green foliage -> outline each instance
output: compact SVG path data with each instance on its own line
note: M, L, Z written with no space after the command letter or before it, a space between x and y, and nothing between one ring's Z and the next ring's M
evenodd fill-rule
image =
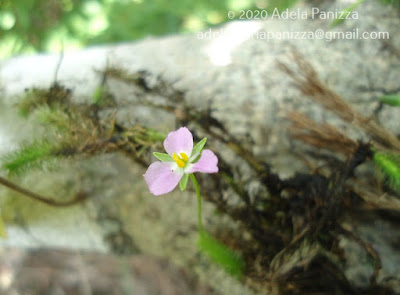
M200 250L208 255L212 261L218 264L228 273L237 278L241 277L243 273L244 262L240 256L236 253L229 249L223 244L211 236L205 231L200 231L200 237L198 243Z
M59 51L65 48L71 47L136 40L150 35L159 36L172 33L196 32L205 28L221 24L229 20L227 12L231 10L246 9L270 9L276 8L283 10L299 0L280 0L260 1L256 6L256 1L221 0L217 1L201 0L196 1L186 0L154 0L150 1L140 0L127 1L121 0L5 0L0 2L0 33L5 41L0 47L0 56L4 56L26 52L49 51Z
M28 52L47 51L60 51L65 48L135 40L151 35L157 36L174 33L196 32L207 27L218 25L228 21L227 12L230 11L266 9L271 12L275 8L282 10L294 5L299 0L265 0L255 1L221 0L217 1L201 0L196 1L186 0L154 0L150 1L140 0L62 0L1 0L0 5L0 33L3 41L0 47L0 57ZM400 0L379 0L380 2L400 8ZM349 12L366 0L359 0L344 10ZM332 26L337 26L345 20L338 19L332 22Z
M0 22L0 34L11 42L10 51L13 53L17 53L31 51L42 51L46 49L51 36L61 28L66 27L66 24L70 22L72 16L84 13L84 5L94 0L69 0L61 1L51 0L47 1L39 0L13 0L11 1L0 1L0 13L5 21Z
M382 103L392 106L400 106L400 95L386 95L379 98Z
M375 152L374 157L374 159L375 163L380 170L388 177L389 181L389 185L390 185L395 189L399 189L400 187L400 156L396 156L391 154L379 152Z
M346 17L347 16L351 14L351 12L355 10L358 6L364 2L366 1L364 0L358 0L358 1L343 10L343 17L341 18L336 19L331 22L331 28L333 28L341 24L345 21ZM400 0L380 0L382 3L391 5L395 7L400 8Z
M337 26L345 21L346 17L350 15L352 12L354 10L362 3L366 0L359 0L345 9L343 11L343 17L341 18L336 19L331 22L331 26L332 28Z
M48 142L44 141L39 142L35 142L31 144L24 146L19 149L4 156L2 160L2 167L11 175L15 174L19 175L29 169L40 167L42 166L44 162L55 156L54 152L56 147Z
M379 0L382 2L386 4L389 4L394 6L398 8L400 8L400 0Z

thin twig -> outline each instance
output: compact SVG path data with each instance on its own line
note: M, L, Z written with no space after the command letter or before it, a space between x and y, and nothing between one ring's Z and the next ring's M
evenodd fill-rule
M340 232L349 238L353 239L356 242L361 246L374 261L375 263L374 271L370 278L370 282L372 285L376 285L376 280L379 273L379 271L382 267L381 261L379 255L375 249L374 250L371 244L363 240L358 236L351 231L344 228L345 227L339 226L338 228Z
M302 232L295 236L289 244L278 253L275 255L270 264L270 269L272 270L276 270L278 267L278 265L277 265L282 257L287 251L291 249L305 238L310 232L310 227L308 226L304 228Z
M10 189L15 191L25 196L35 200L46 204L50 206L57 207L62 207L74 205L84 200L89 196L84 193L78 193L73 199L63 202L58 202L50 198L45 197L39 194L35 193L20 186L0 176L0 184L5 186Z

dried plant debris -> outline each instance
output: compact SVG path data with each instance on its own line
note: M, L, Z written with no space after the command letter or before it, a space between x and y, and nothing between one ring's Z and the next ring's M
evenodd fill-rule
M99 99L93 103L77 104L71 100L71 92L58 83L54 83L48 90L35 88L27 90L18 107L21 114L27 116L33 115L48 131L44 138L30 143L21 145L19 149L5 155L2 160L2 168L8 172L10 176L17 175L21 176L27 171L38 168L43 168L52 163L65 158L82 155L92 156L101 153L107 153L119 151L124 153L136 162L143 165L147 164L143 158L144 151L158 142L161 137L158 132L141 126L133 126L129 128L124 128L116 124L114 116L100 119L99 112L104 108L116 107L114 105L105 103L99 104ZM55 198L49 198L30 191L0 176L1 184L25 196L52 206L64 206L73 205L86 199L87 195L83 192L78 193L72 200L65 202L57 202Z
M44 156L61 157L67 157L79 154L86 154L93 155L100 152L125 151L130 157L139 158L144 149L148 148L160 138L160 134L153 130L147 129L141 126L133 126L127 129L116 123L113 115L100 119L99 112L106 108L114 108L113 104L100 103L98 98L92 103L77 104L71 100L70 91L55 82L48 91L37 89L28 90L26 96L19 105L19 109L26 115L33 114L43 126L54 132L49 132L45 141L31 144L5 157L4 166L10 173L18 173ZM97 96L102 95L96 90Z
M323 160L328 164L323 173L313 168L307 173L297 173L289 179L281 179L266 160L258 157L219 120L214 115L213 108L196 109L185 100L185 91L177 89L160 77L150 78L151 74L143 71L132 74L117 68L108 68L103 71L104 80L94 94L92 103L78 104L70 99L71 93L59 84L54 85L48 90L32 90L20 106L25 114L40 114L41 123L53 126L53 133L46 136L51 145L45 148L46 153L34 153L21 150L10 156L7 168L11 173L20 166L34 167L33 162L51 157L66 158L77 156L90 156L100 153L122 152L136 164L147 166L151 160L150 150L156 150L155 145L161 145L165 135L139 124L130 127L118 121L114 115L100 117L99 112L106 110L113 114L121 104L143 105L174 114L178 126L187 125L200 134L194 132L195 142L205 135L221 149L227 149L237 155L237 162L228 162L218 153L220 171L213 180L198 178L208 193L204 196L206 200L213 203L218 211L234 220L240 230L227 236L215 233L215 237L240 253L246 263L243 281L256 289L276 294L396 294L379 276L382 265L379 251L373 247L372 243L364 240L354 228L344 228L342 222L349 217L372 214L396 223L400 220L398 192L386 184L375 185L381 181L372 174L358 173L358 167L372 165L373 158L381 154L399 155L400 140L375 121L356 112L350 104L321 81L316 72L298 53L294 53L293 58L297 67L296 71L281 62L280 67L291 77L302 94L338 116L345 124L355 125L371 137L371 142L363 142L340 131L335 126L322 122L318 122L299 112L288 113L287 117L292 123L287 130L290 137L309 146L304 152L310 159ZM358 286L345 275L346 255L339 245L343 236L356 242L369 258L374 269L368 286ZM117 102L107 91L107 79L115 79L133 88L138 95L136 101ZM241 164L249 168L251 179L258 182L260 188L253 197L238 168ZM388 165L386 170L399 171Z
M332 154L325 155L316 151L309 155L330 162L328 173L321 174L312 169L308 175L299 173L289 179L283 180L276 174L271 172L271 166L262 159L258 158L230 133L223 123L213 116L213 109L199 110L194 108L185 101L185 93L175 89L158 76L158 81L150 87L146 80L147 74L143 72L132 75L113 69L107 71L112 77L135 87L146 94L136 102L175 114L178 124L192 124L198 126L205 134L234 152L253 170L254 178L259 180L268 193L251 199L234 164L225 162L221 156L219 179L207 183L212 193L206 196L207 200L214 203L219 211L239 222L242 231L250 233L251 238L244 240L240 234L230 237L237 242L223 241L234 246L245 257L249 285L264 290L268 285L273 294L390 294L390 290L376 282L381 265L379 254L355 232L345 230L341 225L342 218L352 212L355 205L358 210L382 210L393 209L388 203L391 199L387 198L385 202L371 201L371 193L364 195L365 179L358 179L355 172L358 166L372 160L376 149L398 154L400 145L397 137L386 130L373 120L357 113L348 103L319 80L317 73L301 56L295 53L294 58L299 68L299 73L282 64L281 66L293 79L303 94L310 97L327 110L333 112L349 125L354 123L372 137L371 142L366 143L350 137L329 124L315 121L304 114L293 112L287 115L292 124L288 131L291 137L321 150L328 150ZM371 283L368 288L354 287L344 274L343 264L346 258L338 246L340 239L343 234L354 240L364 249L373 262L374 270L370 278ZM243 204L231 205L226 198L226 189L238 195ZM297 260L295 253L304 252L302 260ZM166 100L155 103L153 97L161 97ZM321 279L321 273L326 274L319 285L315 281ZM306 242L307 249L320 249L317 251L304 251ZM374 192L376 197L385 192Z
M292 51L293 59L298 68L298 72L282 63L279 63L280 68L292 78L295 85L302 93L327 110L335 114L345 122L349 124L353 124L368 133L371 137L373 146L380 149L387 149L398 153L400 150L400 140L393 134L388 131L371 118L365 116L355 111L349 103L332 90L320 80L316 72L309 63L304 60L296 51Z
M358 142L350 138L331 125L326 123L318 123L303 113L291 111L287 113L286 118L291 122L291 126L289 132L292 137L315 147L329 150L334 152L343 154L349 157L356 151L359 145Z

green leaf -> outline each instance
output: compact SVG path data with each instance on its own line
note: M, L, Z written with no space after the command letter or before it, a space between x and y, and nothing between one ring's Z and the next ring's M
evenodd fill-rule
M392 106L400 106L400 95L386 95L379 98L382 103Z
M105 92L104 86L100 85L95 90L94 95L93 93L92 100L93 104L100 105L102 105L104 102L103 97L104 99L104 90Z
M194 148L193 148L191 156L195 155L196 154L201 154L202 151L206 143L207 139L208 138L203 138L199 143L198 142Z
M204 231L202 231L199 238L198 245L201 251L206 253L212 261L218 264L228 273L239 279L242 275L244 263L243 259L239 255L217 240Z
M331 28L333 28L341 24L345 21L346 17L351 13L347 12L344 11L340 13L343 13L343 17L341 18L337 18L332 21L330 25Z
M331 22L330 27L333 28L344 22L349 15L351 15L352 11L357 8L360 4L364 2L366 0L360 0L355 3L351 5L345 9L341 12L339 12L339 14L341 17L335 19Z
M161 153L155 152L152 154L159 160L163 162L173 162L173 158L169 155L165 153Z
M180 183L179 183L181 191L184 191L186 188L188 182L189 176L189 174L184 174L180 181Z
M400 158L393 155L385 153L376 152L375 154L374 152L374 161L375 163L388 178L389 182L389 185L395 190L400 188Z

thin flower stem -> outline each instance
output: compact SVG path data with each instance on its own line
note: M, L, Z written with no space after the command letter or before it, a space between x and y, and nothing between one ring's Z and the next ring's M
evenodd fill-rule
M70 206L80 202L87 198L87 195L83 193L78 193L73 199L63 202L58 202L49 198L48 198L21 187L14 183L9 181L6 179L0 176L0 184L7 187L8 188L37 201L44 203L51 206L58 207Z
M203 231L202 218L202 203L200 189L199 185L193 173L189 174L189 175L192 181L196 192L198 204L198 227L200 234L202 234L204 230Z

